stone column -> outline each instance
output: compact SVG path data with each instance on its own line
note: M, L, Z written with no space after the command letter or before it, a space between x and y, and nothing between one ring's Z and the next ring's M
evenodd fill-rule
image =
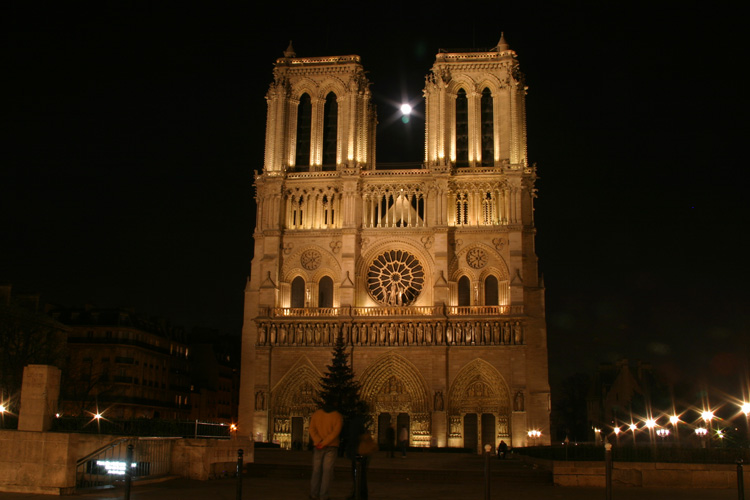
M53 419L57 411L57 404L59 396L61 372L57 367L46 365L29 365L24 368L21 397L21 405L18 423L18 430L44 432L50 430Z

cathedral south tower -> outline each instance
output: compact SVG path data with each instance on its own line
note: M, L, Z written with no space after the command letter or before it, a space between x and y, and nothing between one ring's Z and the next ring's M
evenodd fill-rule
M252 273L246 285L239 430L259 441L274 441L289 449L308 443L308 426L322 374L330 361L334 340L341 334L349 348L353 368L373 417L374 432L382 442L388 428L407 427L411 446L465 447L479 451L486 443L496 447L500 439L512 446L549 443L549 394L544 296L534 246L535 168L528 163L526 145L525 84L516 55L502 37L497 46L485 51L439 51L424 88L426 118L424 163L412 169L382 170L375 161L375 117L367 78L358 55L298 58L290 46L274 67L274 78L266 97L268 106L264 169L255 176L257 215ZM527 431L542 431L532 444Z

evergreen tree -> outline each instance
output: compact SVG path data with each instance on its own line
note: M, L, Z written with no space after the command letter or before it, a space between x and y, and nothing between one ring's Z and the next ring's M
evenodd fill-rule
M366 402L360 398L360 384L354 378L354 374L349 361L345 343L342 334L339 334L334 347L332 361L327 367L328 371L323 376L321 380L321 388L317 402L321 405L332 407L348 418L358 415L368 418L368 408Z

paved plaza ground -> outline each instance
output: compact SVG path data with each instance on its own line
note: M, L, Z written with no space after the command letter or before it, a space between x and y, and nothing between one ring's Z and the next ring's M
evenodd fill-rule
M484 500L483 457L465 454L412 452L405 458L387 458L383 451L373 458L370 469L369 500L444 499ZM247 474L243 478L243 500L305 500L308 496L311 453L305 452L294 452L256 449L256 462L249 465ZM605 500L605 488L574 488L553 486L550 473L518 460L501 461L494 458L491 462L492 471L491 496L493 500L513 498L527 500ZM236 500L236 478L223 478L206 481L175 479L133 486L131 500ZM696 500L734 500L738 498L736 490L696 489L669 490L665 489L614 487L612 500L662 500L673 499ZM32 494L0 493L0 500L48 500L52 498L90 500L123 498L123 490L116 489L82 492L76 495L56 497ZM332 496L333 500L343 500L351 493L351 480L348 460L342 459L337 460Z

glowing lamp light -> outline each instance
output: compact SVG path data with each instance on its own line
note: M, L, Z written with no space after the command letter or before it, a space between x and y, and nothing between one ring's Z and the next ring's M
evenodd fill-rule
M537 438L541 436L541 431L537 430L529 430L528 432L528 436L533 438Z
M678 416L674 415L672 415L671 417L670 415L669 422L673 425L677 425L679 421L680 421Z
M619 435L619 434L621 431L622 430L618 427L615 427L613 430L613 431L615 435Z
M695 431L696 435L703 437L703 436L707 435L707 431L708 432L706 428L696 428Z
M230 427L230 431L232 431L232 432L237 430L237 426L235 424L231 424Z
M96 413L94 416L94 419L98 420L102 418L102 415L100 413Z
M7 411L6 407L4 405L0 404L0 413L3 413Z
M114 475L125 475L127 467L127 462L115 461L103 460L99 460L95 463L99 466L105 469L107 474ZM135 463L131 463L131 468L134 468L138 465Z
M711 410L706 410L702 412L701 417L705 422L709 422L710 421L714 418L714 414Z
M652 418L650 418L645 421L645 424L647 428L652 429L655 427L656 427L656 421Z
M716 431L717 435L720 439L723 439L725 436L722 430L720 429Z
M742 412L742 414L743 412L747 418L749 414L750 416L750 402L743 402L740 408Z
M656 432L658 436L659 436L663 438L667 437L670 433L671 432L667 429L658 429Z
M411 105L407 104L409 103L405 103L401 105L400 110L403 115L408 115L411 113L412 109Z
M632 422L629 426L629 430L633 431L637 430L637 424L633 423Z

